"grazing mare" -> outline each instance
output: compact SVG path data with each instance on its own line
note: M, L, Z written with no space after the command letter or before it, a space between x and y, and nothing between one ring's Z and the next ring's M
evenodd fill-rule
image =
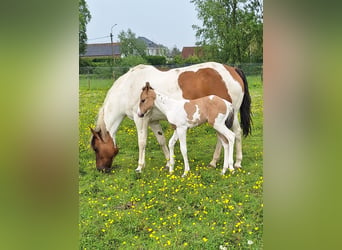
M236 156L234 167L241 167L242 156L241 135L247 136L251 131L251 100L245 75L240 69L213 62L208 62L180 68L177 68L166 71L162 71L150 65L139 65L134 67L115 81L113 85L109 90L102 106L99 111L96 127L92 131L93 135L91 141L91 145L95 152L96 156L96 166L98 170L105 171L110 171L113 159L118 152L118 149L115 136L122 121L126 116L134 121L137 129L139 152L139 156L138 165L135 171L140 172L145 164L145 151L148 127L150 127L155 135L164 153L168 167L170 158L169 152L163 132L160 125L159 121L166 118L159 110L153 109L147 114L143 118L139 118L136 111L138 107L141 90L147 81L153 84L154 89L159 92L169 96L174 99L182 100L187 99L191 100L210 95L216 95L232 103L234 110L234 118L232 128L235 134ZM218 138L212 161L208 164L215 167L218 159L219 159L222 146L221 140ZM238 118L239 110L240 114L241 128Z
M150 86L149 82L147 82L141 93L140 102L137 113L139 117L143 117L148 112L155 106L165 115L169 123L171 123L175 128L174 133L169 142L169 147L171 159L169 171L172 173L174 168L174 146L178 139L180 140L180 147L184 162L184 172L182 176L184 178L190 169L187 155L186 134L188 128L192 128L207 122L216 130L219 137L224 148L224 161L222 175L224 175L229 166L230 171L234 171L233 164L233 149L235 134L229 129L232 125L234 117L234 110L231 103L219 97L212 95L192 100L176 100L168 97L156 91Z

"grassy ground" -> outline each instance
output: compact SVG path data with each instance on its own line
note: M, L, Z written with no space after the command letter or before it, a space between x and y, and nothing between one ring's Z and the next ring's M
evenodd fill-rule
M90 90L86 79L80 81L79 164L79 189L80 211L79 224L81 249L226 249L263 249L263 219L263 114L262 83L259 77L248 77L252 99L253 125L252 136L243 139L243 169L232 174L220 175L223 161L223 155L216 169L206 167L210 161L215 148L216 138L214 130L206 125L189 130L187 138L189 159L191 171L186 178L181 178L183 171L183 161L178 144L175 149L176 159L175 171L173 175L164 170L165 158L153 134L149 131L146 153L146 166L141 174L136 174L134 170L137 166L138 154L137 136L133 121L126 118L121 125L116 138L120 151L113 164L114 168L111 174L103 174L96 171L94 154L90 148L90 132L88 126L94 126L97 113L111 84L111 80L92 80ZM173 131L167 123L162 122L167 139L169 139Z

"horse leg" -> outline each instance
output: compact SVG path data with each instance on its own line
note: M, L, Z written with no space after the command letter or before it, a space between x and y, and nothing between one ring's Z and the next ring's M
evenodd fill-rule
M234 171L233 164L233 155L234 145L235 135L233 132L223 125L224 126L215 127L215 129L220 133L218 134L224 148L224 162L223 167L222 174L223 176L228 168L232 172Z
M215 169L216 165L216 164L220 157L222 146L222 144L218 134L217 135L217 142L216 147L214 152L212 161L209 164L210 167L214 167Z
M138 137L139 155L138 166L135 171L138 173L141 173L142 169L145 165L145 152L147 136L147 130L148 126L149 118L142 118L138 117L135 113L134 117L134 121L136 125Z
M240 168L242 167L241 164L243 156L242 151L242 140L241 129L240 124L238 120L237 112L235 112L234 117L234 119L232 129L235 134L235 138L236 138L235 142L236 152L236 157L234 167L236 168Z
M170 138L169 143L169 147L170 153L169 151L170 159L170 164L169 171L171 174L174 170L175 159L174 150L175 143L176 143L178 139L178 135L176 130L175 130L172 137Z
M157 140L161 147L167 162L166 164L166 168L170 169L170 153L168 147L166 146L166 142L164 134L160 124L159 121L154 121L149 123L150 127L152 130L157 139Z
M190 170L187 154L186 135L187 128L177 128L177 133L179 137L180 143L180 149L183 157L184 163L184 172L182 176L183 177L185 177Z

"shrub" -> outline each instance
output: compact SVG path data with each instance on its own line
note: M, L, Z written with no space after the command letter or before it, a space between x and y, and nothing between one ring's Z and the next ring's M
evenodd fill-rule
M149 64L154 65L165 65L166 63L166 58L163 56L145 56L145 58Z
M135 66L141 64L147 64L147 62L143 57L139 56L128 56L121 59L121 66L126 67L130 67Z

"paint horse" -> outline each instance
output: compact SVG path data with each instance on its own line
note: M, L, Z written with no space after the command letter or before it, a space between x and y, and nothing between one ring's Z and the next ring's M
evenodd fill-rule
M233 164L233 148L235 135L230 129L232 125L234 117L234 110L231 103L219 97L212 95L192 100L176 100L168 97L156 91L150 86L149 82L147 82L140 96L140 102L137 113L139 117L143 117L147 113L155 106L165 115L169 123L172 124L175 129L174 133L169 142L169 148L171 157L169 170L171 174L174 169L174 146L179 138L180 143L180 147L184 162L184 172L182 176L184 178L190 169L187 155L186 134L188 128L192 128L207 122L216 130L219 137L224 148L224 161L222 175L224 175L229 166L230 171L234 171Z
M251 100L245 75L240 69L217 63L212 62L208 62L180 68L177 68L166 71L162 71L150 65L139 65L132 68L125 74L116 80L113 85L109 90L102 106L99 111L96 126L92 131L91 146L95 152L96 156L96 166L99 171L110 171L113 160L118 151L116 140L116 134L123 119L127 117L134 120L137 129L139 152L138 166L135 171L140 172L145 164L145 151L148 127L150 127L155 135L161 147L167 161L166 167L170 165L170 160L169 151L159 121L166 118L159 110L153 109L147 114L143 118L139 118L136 111L138 107L141 90L147 81L153 84L154 89L159 92L166 94L172 98L180 100L186 99L190 100L210 95L216 95L232 103L234 110L234 118L232 128L235 134L236 157L234 167L241 167L242 155L242 147L241 142L242 132L246 137L251 131L251 111L250 113ZM218 139L212 161L209 164L214 167L220 156L222 145L221 141L218 137ZM238 114L240 110L241 127L238 119Z

